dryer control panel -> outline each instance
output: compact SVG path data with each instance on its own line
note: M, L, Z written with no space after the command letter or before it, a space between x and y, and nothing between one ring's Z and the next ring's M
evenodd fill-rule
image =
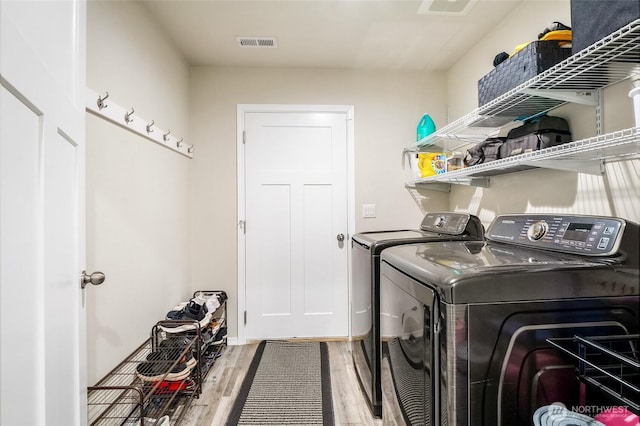
M455 235L461 235L466 233L475 239L483 237L483 228L481 223L477 217L469 214L448 212L430 212L425 215L420 227L421 230L440 234Z
M618 251L627 222L623 219L607 217L550 215L503 215L496 218L487 231L487 239L502 242L568 253L595 256L613 256Z

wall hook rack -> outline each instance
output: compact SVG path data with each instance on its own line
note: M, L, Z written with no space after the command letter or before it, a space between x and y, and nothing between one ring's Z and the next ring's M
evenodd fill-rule
M103 97L102 98L99 94L97 100L97 106L99 110L101 110L109 106L104 103L104 101L109 97L109 93L107 92L105 92L105 96Z
M94 115L139 135L166 148L181 154L189 158L193 158L193 145L186 146L182 137L179 138L172 135L170 130L166 131L155 126L155 120L145 120L138 116L134 121L133 115L135 111L133 107L128 110L110 101L108 106L104 101L109 97L109 93L105 92L104 98L90 89L87 89L86 96L86 111Z
M134 120L131 117L135 111L133 107L132 106L130 113L129 111L125 112L124 119L127 124L129 124Z

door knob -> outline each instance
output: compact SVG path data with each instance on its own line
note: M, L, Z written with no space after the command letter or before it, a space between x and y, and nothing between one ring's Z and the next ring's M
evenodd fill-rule
M84 270L82 273L81 286L83 290L87 284L99 285L104 282L106 277L104 273L97 271L89 275Z
M341 233L337 235L337 241L342 242L343 242L345 237L344 234Z

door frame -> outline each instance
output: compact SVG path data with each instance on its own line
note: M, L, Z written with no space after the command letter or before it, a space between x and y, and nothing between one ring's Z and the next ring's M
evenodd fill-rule
M237 104L237 248L237 335L237 339L229 338L228 344L246 345L245 323L246 297L246 245L244 227L246 212L245 198L246 194L244 137L245 121L245 113L312 113L316 112L327 113L344 113L347 117L347 215L347 233L346 238L348 242L355 228L355 177L354 168L355 162L354 117L354 105L300 105L278 104ZM347 266L348 303L350 306L351 292L351 251L348 249ZM348 309L348 328L350 337L350 309Z

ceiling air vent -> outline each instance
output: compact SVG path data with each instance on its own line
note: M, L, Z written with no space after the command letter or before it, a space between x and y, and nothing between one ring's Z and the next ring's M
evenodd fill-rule
M442 15L455 15L453 14L465 15L470 10L472 5L476 0L423 0L418 9L418 14L423 14L427 15L431 14Z
M277 39L274 37L236 37L236 42L237 40L239 46L244 48L248 47L253 48L277 48Z

